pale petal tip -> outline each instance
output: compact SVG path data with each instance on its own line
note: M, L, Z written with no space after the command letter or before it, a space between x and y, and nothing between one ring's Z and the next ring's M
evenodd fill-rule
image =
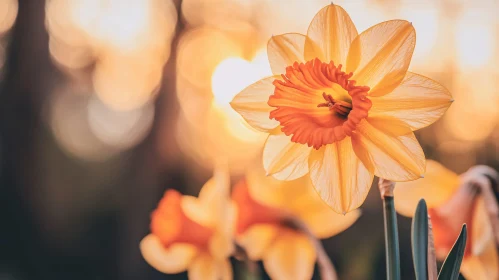
M239 107L238 103L233 100L228 103L233 110L237 112L238 112Z
M343 215L345 216L347 212L345 211L343 211L342 214Z
M422 174L421 173L420 178L424 178L424 174Z
M454 102L454 99L452 98L451 97L450 102Z

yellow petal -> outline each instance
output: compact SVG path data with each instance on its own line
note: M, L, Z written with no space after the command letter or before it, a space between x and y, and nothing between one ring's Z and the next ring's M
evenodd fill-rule
M261 197L263 193L268 192L280 197L280 200L274 199L280 203L279 207L283 208L297 216L304 221L317 238L327 238L337 234L345 230L349 227L360 217L361 210L355 210L345 215L339 214L332 210L330 206L323 201L313 186L310 176L305 176L301 178L293 181L282 182L278 187L269 187L269 185L263 185L255 196ZM326 224L324 221L328 221Z
M415 31L411 23L401 20L393 20L380 23L371 27L362 33L352 42L348 56L347 63L347 72L354 72L352 79L357 81L356 85L368 86L371 88L369 96L381 96L390 92L398 86L405 76L410 63L415 45L416 39Z
M499 265L498 267L499 259L497 250L495 247L495 242L491 239L488 246L486 250L482 255L478 256L471 256L464 259L461 266L461 272L466 280L484 280L499 279Z
M352 146L351 138L347 137L342 141L324 146L318 150L313 150L309 158L310 177L315 188L323 200L335 211L342 214L349 212L357 208L364 202L372 183L373 175L358 158L353 151Z
M403 122L393 117L389 116L372 116L374 117L369 116L368 122L374 127L379 127L383 128L383 132L391 136L398 136L410 134L412 131L409 126L408 126Z
M282 77L278 76L271 76L263 79L247 87L242 91L236 95L230 104L234 110L240 114L253 128L264 132L268 132L278 126L279 122L269 118L269 112L276 108L270 107L267 103L270 95L274 94L274 88L273 81Z
M418 179L424 174L425 166L425 157L422 149L413 133L409 131L409 134L398 136L394 136L391 129L376 123L376 127L364 119L357 127L357 132L352 137L353 146L356 154L365 165L374 167L374 174L379 177L394 181L408 181Z
M278 236L279 229L277 226L268 224L256 224L247 229L244 233L237 237L237 242L244 248L250 259L255 260L260 260L265 252Z
M216 220L213 215L213 213L208 205L204 204L201 200L197 198L192 196L184 195L182 198L181 204L182 210L188 218L202 225L207 227L211 227L215 226Z
M199 203L203 204L206 209L210 210L215 220L225 223L227 216L230 198L230 190L229 173L225 165L216 165L214 172L214 176L205 183L201 189L199 195Z
M142 255L149 265L150 265L162 273L173 274L179 273L185 271L197 253L197 249L192 245L179 243L171 245L167 250L162 244L157 236L150 234L141 240L140 244L140 248Z
M318 57L323 61L328 63L332 60L336 65L341 64L345 65L349 49L352 42L358 35L356 28L346 11L339 6L332 4L320 10L313 19L309 26L307 33L307 40L305 46L305 57L307 61Z
M288 33L285 34L274 36L270 39L267 46L267 50L269 62L273 73L276 75L284 74L286 67L293 65L294 62L305 62L304 57L304 48L305 44L306 36L301 34L295 33Z
M305 222L317 238L324 239L338 234L347 229L357 221L361 214L361 210L355 210L344 215L335 212L321 201L317 201L316 207L312 207L308 209L303 209L300 213L299 217Z
M222 210L223 211L222 215L219 215L220 220L211 239L209 243L209 250L211 255L215 258L219 259L223 259L229 257L233 253L235 249L233 239L233 234L234 234L237 221L236 222L237 213L236 206L234 202L230 201ZM212 205L211 208L216 208L216 205Z
M472 221L471 237L472 239L472 255L481 255L486 249L488 245L490 247L489 240L494 240L493 229L486 209L483 197L479 196L475 203Z
M408 217L412 217L416 209L418 203L421 198L424 198L429 208L433 208L438 207L451 198L459 186L459 177L453 172L449 170L437 162L430 160L426 161L426 170L425 177L414 181L404 182L397 183L394 192L394 197L396 210L401 214Z
M400 85L390 93L380 97L371 97L372 107L369 112L370 117L386 116L390 117L394 117L400 120L410 127L413 131L427 126L439 119L448 108L452 102L452 97L449 91L443 86L437 82L418 74L408 72Z
M284 230L279 236L263 257L263 263L265 268L271 279L278 280L295 280L311 279L313 274L316 256L314 248L310 241L302 234L289 230Z
M230 199L230 190L229 173L225 164L217 164L215 168L213 178L207 181L200 191L198 200L202 204L202 208L198 207L199 210L204 209L205 213L204 214L210 215L215 231L210 241L209 246L211 255L219 259L225 258L232 253L234 248L232 240L232 234L235 224L235 211L234 206Z
M232 280L232 270L230 262L227 259L220 261L217 260L208 254L201 254L194 259L188 270L188 278L191 280Z
M198 198L199 199L201 203L208 205L212 203L213 201L217 199L217 185L216 180L212 177L203 185L199 193Z
M270 134L266 142L263 152L263 165L268 175L271 175L280 180L292 180L303 176L308 173L308 155L310 154L311 148L302 144L291 142L291 136L287 136L282 133L278 134Z
M308 176L303 176L295 180L289 181L283 181L276 179L272 176L266 176L265 171L259 163L258 166L250 168L246 175L246 180L249 192L252 198L263 204L279 208L289 209L296 202L303 201L302 197L306 195L310 191L317 195L315 192Z
M229 257L234 251L234 245L232 235L227 232L220 231L216 231L212 237L209 243L209 251L213 258L220 260Z

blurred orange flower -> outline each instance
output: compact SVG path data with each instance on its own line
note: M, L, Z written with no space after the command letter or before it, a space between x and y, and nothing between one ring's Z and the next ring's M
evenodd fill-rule
M227 280L232 279L232 269L228 259L233 251L233 244L232 235L234 222L230 204L228 175L215 173L215 177L207 182L200 191L199 198L183 195L174 190L167 190L156 210L151 215L151 233L142 240L140 246L143 257L151 266L164 273L179 273L187 270L189 279L208 279L217 280L222 279Z
M440 84L426 77L408 71L416 40L415 31L411 23L401 20L386 21L376 25L359 34L349 16L343 8L332 4L319 11L310 24L307 35L292 33L274 36L268 41L268 56L274 76L263 79L251 85L238 94L230 104L253 127L270 134L266 142L263 154L263 161L266 172L281 180L292 180L308 174L321 197L338 213L345 213L357 208L363 203L372 183L373 174L393 181L405 181L417 179L424 173L425 156L413 132L438 120L450 105L452 100L450 93Z
M286 223L291 216L302 221L317 238L328 238L343 231L353 224L360 215L360 210L355 211L344 216L336 213L323 202L314 190L307 176L290 182L280 181L265 175L263 170L254 170L233 188L232 198L237 208L236 239L241 246L245 249L250 259L257 260L263 260L264 267L272 279L292 280L297 279L312 279L316 257L316 251L310 239L302 232Z
M433 228L435 251L438 259L443 260L449 252L459 234L463 223L468 224L468 239L465 254L461 268L461 272L466 279L477 280L499 279L499 255L495 243L492 226L489 219L482 195L475 190L468 188L466 184L461 184L462 178L456 174L434 161L428 160L426 168L427 172L425 178L409 182L397 183L394 193L395 205L398 212L406 216L412 216L421 197L426 200Z

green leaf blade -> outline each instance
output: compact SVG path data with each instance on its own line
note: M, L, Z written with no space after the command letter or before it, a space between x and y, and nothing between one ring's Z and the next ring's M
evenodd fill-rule
M426 203L424 199L421 199L418 204L412 223L411 241L413 258L414 268L417 280L428 280L428 212Z
M454 245L446 258L438 276L438 280L457 280L459 276L459 273L466 246L467 236L467 228L465 223L462 227L461 232Z

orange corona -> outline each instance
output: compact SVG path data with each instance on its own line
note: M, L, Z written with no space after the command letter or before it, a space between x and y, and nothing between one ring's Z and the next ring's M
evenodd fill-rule
M232 198L238 207L237 218L236 233L240 234L247 230L250 227L256 224L270 224L279 225L282 221L284 217L282 210L265 205L258 202L251 197L246 181L242 180L235 186L232 194Z
M175 243L187 243L195 246L201 249L206 249L209 241L213 233L213 230L198 223L188 218L183 211L181 206L182 194L175 190L167 190L164 196L160 202L157 209L152 213L151 220L151 232L159 238L162 244L166 247L168 247Z
M434 239L434 243L435 249L444 252L443 254L450 252L456 241L456 237L459 236L460 230L463 223L467 224L467 231L469 236L472 236L473 232L473 226L472 224L473 220L471 216L472 210L469 210L465 212L461 211L456 211L452 214L459 217L458 221L462 223L455 223L454 220L456 219L448 219L448 217L442 216L438 211L438 209L429 208L428 212L431 217ZM472 242L472 238L467 238L465 253L464 257L469 257L471 254Z
M328 144L343 140L346 136L351 136L357 125L368 116L368 112L372 105L371 101L367 96L370 88L366 86L357 86L355 80L351 80L353 73L346 73L342 70L342 64L336 66L333 61L325 63L316 58L305 63L296 63L286 68L286 73L281 75L282 80L278 79L274 81L275 91L269 98L268 105L277 109L270 112L269 118L277 120L281 124L283 132L287 135L292 135L291 141L312 146L316 149Z

